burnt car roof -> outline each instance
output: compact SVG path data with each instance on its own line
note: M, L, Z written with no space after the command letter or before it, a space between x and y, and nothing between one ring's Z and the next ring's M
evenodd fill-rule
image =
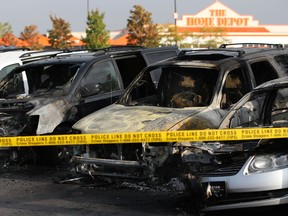
M157 48L147 48L139 46L117 46L115 47L111 47L100 49L94 50L90 50L85 53L62 52L60 53L64 55L55 55L55 56L48 59L46 59L40 60L25 64L24 66L21 66L21 68L29 67L32 65L39 65L63 63L78 63L76 62L82 63L87 62L91 60L95 60L97 58L101 59L106 58L109 56L115 57L116 56L122 56L134 54L137 55L147 50L151 51L159 49ZM164 47L161 51L165 52L165 48ZM171 49L171 47L167 47L167 49Z
M216 67L219 65L227 63L231 63L235 60L247 60L254 57L266 57L270 56L272 57L277 55L286 54L288 53L288 50L280 46L274 46L273 48L269 47L247 48L248 47L240 48L228 48L206 49L184 49L179 52L178 56L172 59L161 62L154 63L150 66L169 66L178 65L185 66L186 63L190 67L196 66L198 67L202 66L203 67Z
M285 52L286 49L276 47L278 48L229 48L207 49L199 49L183 50L178 54L177 59L180 60L211 60L218 61L223 59L234 58L244 58L242 59L248 58L254 55L260 56L258 55L262 53L264 54L262 55L273 55L281 53L281 51Z

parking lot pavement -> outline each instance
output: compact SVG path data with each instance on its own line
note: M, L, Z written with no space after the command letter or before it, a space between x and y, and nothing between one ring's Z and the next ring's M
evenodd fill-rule
M150 216L159 216L163 215L170 216L196 216L188 200L181 196L168 192L157 190L148 189L145 185L140 183L134 185L123 181L123 184L117 184L107 181L79 181L71 175L71 170L66 168L50 168L38 166L24 165L5 165L1 164L0 175L0 189L1 193L0 204L0 215L7 216L17 215L26 216L42 215L45 216L64 215L79 216L83 215L87 216L98 215L118 215L133 216L137 215ZM206 216L232 216L240 216L253 212L254 216L276 216L286 215L287 207L276 207L270 208L249 210L216 212L208 213L200 213L197 215Z
M3 167L0 171L0 188L1 192L0 205L0 215L6 216L15 215L27 216L42 215L75 215L79 216L83 215L87 216L92 215L145 215L149 216L156 215L182 215L183 209L176 206L175 199L162 192L149 191L144 189L134 189L124 186L120 187L106 183L92 184L81 184L73 182L60 183L61 181L69 179L69 171L65 170L39 167L32 167L24 165L25 166L11 166Z

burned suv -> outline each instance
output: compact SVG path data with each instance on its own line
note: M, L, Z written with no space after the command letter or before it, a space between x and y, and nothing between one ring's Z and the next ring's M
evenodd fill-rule
M73 125L75 132L84 134L126 132L165 131L190 130L196 129L217 128L222 119L231 107L235 103L245 94L263 82L277 78L287 76L288 54L285 48L225 48L201 50L182 50L177 57L148 66L138 75L127 89L122 97L114 104L91 114L83 118ZM185 169L182 165L183 158L193 161L196 153L186 151L187 143L160 143L146 142L144 143L122 144L88 145L77 151L73 158L79 172L94 175L106 175L139 178L151 178L167 181L171 178L178 177L189 173L189 169ZM156 83L152 77L159 77Z
M2 80L0 84L0 132L2 136L18 136L69 133L73 124L82 117L90 113L113 103L124 93L124 90L140 71L148 65L164 59L177 56L179 51L177 47L148 48L133 46L111 47L83 53L63 54L50 59L41 60L26 64L17 68ZM48 152L46 148L44 152ZM50 147L47 149L54 149Z

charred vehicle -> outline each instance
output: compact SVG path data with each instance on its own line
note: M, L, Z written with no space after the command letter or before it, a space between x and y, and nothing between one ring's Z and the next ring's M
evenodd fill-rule
M124 90L137 74L149 64L178 55L178 47L149 48L123 46L125 47L112 47L85 53L77 53L59 55L51 59L41 60L26 64L15 69L2 80L0 84L0 110L1 114L0 119L0 130L2 136L18 136L69 133L73 124L82 117L100 108L102 108L113 103L123 94ZM47 147L47 149L40 147L41 151L45 154L51 151L48 160L53 161L53 154L56 161L57 155L54 147Z
M251 49L241 48L233 49L222 48L213 50L184 50L175 58L151 65L141 72L126 90L123 96L114 104L91 114L83 118L73 125L74 132L85 134L125 132L166 131L218 128L221 121L228 112L232 105L239 101L242 96L263 82L287 75L287 51L281 48L263 49ZM187 143L146 143L91 145L83 146L75 152L73 160L79 173L94 175L99 175L123 177L157 179L161 181L167 181L176 177L189 175L194 161L210 159L198 157L196 153L188 149ZM152 82L152 77L159 77L158 82ZM185 166L191 162L192 166Z
M21 65L37 60L50 58L62 53L64 54L64 51L58 50L51 50L33 51L25 49L15 48L7 48L3 50L0 50L0 80L1 80L9 73L15 68Z
M202 160L192 161L195 165L194 174L200 176L207 199L204 210L209 211L268 206L287 204L288 200L288 134L286 139L278 139L249 141L239 141L215 143L190 143L190 151L197 153L198 158L205 158L206 161ZM247 95L233 107L221 123L219 128L249 128L260 127L268 130L274 127L288 127L288 77L273 80L261 85Z

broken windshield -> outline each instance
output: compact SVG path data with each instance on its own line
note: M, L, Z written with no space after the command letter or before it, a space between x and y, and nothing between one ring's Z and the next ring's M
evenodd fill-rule
M219 75L219 71L214 69L179 67L163 67L150 71L146 71L143 76L139 77L137 83L136 81L130 90L129 89L130 94L125 102L130 101L129 105L141 105L141 104L157 106L179 108L208 106L212 101L214 89ZM159 80L150 79L157 76Z
M69 93L70 88L74 78L76 76L77 72L81 65L79 64L57 64L55 65L36 65L38 66L25 67L25 70L15 72L4 78L0 85L0 97L5 98L12 98L20 96L34 95L32 96L48 95L63 96Z

